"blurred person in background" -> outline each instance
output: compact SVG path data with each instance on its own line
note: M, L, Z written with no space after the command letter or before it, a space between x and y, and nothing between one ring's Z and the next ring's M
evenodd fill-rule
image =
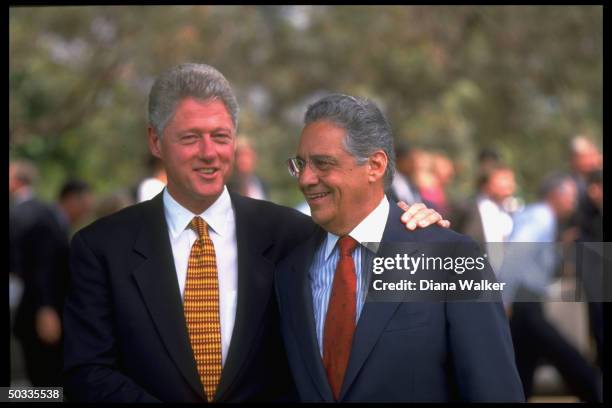
M588 301L590 330L596 346L596 361L601 368L603 361L603 312L602 293L608 293L609 288L604 286L602 254L597 255L587 252L587 256L583 257L583 264L577 267L577 273L589 275L581 276L586 296ZM585 212L577 243L592 243L584 245L595 245L595 248L605 249L603 244L603 171L599 169L588 172L585 182L586 194L591 205L587 207L589 212Z
M516 188L516 184L513 170L507 166L499 163L488 165L478 177L478 195L456 210L454 215L451 219L456 230L471 237L481 245L491 242L504 242L511 233L513 223L511 215L504 208L504 202L514 194Z
M451 160L443 154L415 149L413 152L414 170L414 174L413 178L419 190L420 195L425 203L431 204L431 207L447 218L449 214L450 210L445 189L454 176L454 166Z
M256 199L265 200L268 198L268 189L265 183L257 176L255 171L257 163L257 154L249 139L243 136L236 139L236 144L235 157L233 173L227 186L230 190L235 191L244 196Z
M411 179L418 190L421 198L430 202L426 197L430 189L434 188L436 181L433 171L433 160L430 152L419 148L413 148L410 152L410 156L412 163L412 170Z
M487 172L489 168L501 163L500 155L497 150L487 147L480 149L478 156L478 165L477 172L479 175Z
M387 192L388 197L394 202L403 201L409 205L422 202L423 200L413 180L415 169L415 163L414 155L411 148L407 142L400 142L395 145L396 157L396 168L391 185ZM431 203L424 202L424 204L428 207L432 207Z
M581 241L590 242L598 242L603 241L603 170L599 169L594 169L586 175L585 186L585 191L588 199L591 205L588 213L585 213L584 223L584 227L581 231L580 238Z
M591 139L584 135L579 135L572 138L570 145L570 153L571 155L570 162L572 170L572 175L577 185L579 196L586 196L586 180L590 172L601 169L603 164L603 156Z
M561 224L560 229L560 233L565 241L572 241L577 239L582 234L582 230L589 228L588 223L591 215L595 210L594 205L588 197L586 189L586 180L589 173L602 168L603 160L603 156L592 140L585 135L577 135L570 140L569 149L571 174L577 188L577 207L575 213Z
M97 204L95 210L95 219L101 218L114 213L124 208L134 204L134 201L131 195L127 191L121 190L117 190L100 199Z
M14 252L18 262L20 275L23 280L23 292L14 319L13 331L22 348L27 376L32 386L62 386L61 375L63 362L62 351L62 311L68 283L69 267L69 238L71 229L80 225L89 216L93 203L93 199L89 185L81 180L70 180L65 183L60 190L57 201L53 206L38 200L30 190L27 199L18 202L11 211L10 222L11 228L16 228L13 238ZM11 166L10 177L20 178L22 165L16 162L16 167ZM19 189L13 193L19 196L24 194L24 190Z
M455 170L452 160L445 155L440 153L432 153L432 171L436 181L435 187L432 191L436 197L436 201L434 201L435 207L444 217L448 217L451 210L450 203L447 194L446 189L454 177Z
M141 181L137 188L137 202L142 202L151 199L162 191L167 182L166 172L162 161L158 158L153 156L149 156L148 161L148 166L150 170L150 176Z
M549 287L554 278L559 262L554 244L557 240L559 224L573 214L576 208L577 186L569 174L553 174L543 180L539 193L540 200L528 206L515 216L513 230L507 241L514 244L508 245L500 272L500 280L507 283L503 295L510 317L510 324L518 368L527 399L533 394L534 371L545 360L557 369L569 390L584 402L594 402L601 401L601 391L597 372L581 354L558 330L546 317L542 305L547 298Z
M33 187L38 177L38 171L32 163L26 160L12 160L9 165L9 267L9 271L16 276L20 275L19 259L16 252L16 241L21 225L19 225L26 220L20 220L24 208L38 207L41 203L34 195ZM25 207L21 205L28 203Z
M578 134L570 140L569 148L571 173L577 187L577 207L575 213L560 226L560 234L565 241L588 242L603 242L603 223L602 214L603 190L602 177L603 155L590 137L585 134ZM601 362L602 336L602 317L601 302L589 302L589 318L591 330L597 347L597 360ZM597 263L583 268L577 272L589 275L584 276L586 295L597 298L594 294L601 290L588 285L597 284L599 274L603 265ZM598 262L598 257L586 257L587 262ZM601 197L597 196L601 193Z

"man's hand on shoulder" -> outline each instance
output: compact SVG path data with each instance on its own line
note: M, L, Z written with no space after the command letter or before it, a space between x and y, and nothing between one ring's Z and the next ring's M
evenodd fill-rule
M416 203L410 206L400 200L397 204L404 212L401 217L401 220L409 230L413 230L417 228L424 228L433 224L436 224L445 228L449 228L451 224L449 220L445 220L436 210L427 208L423 203Z

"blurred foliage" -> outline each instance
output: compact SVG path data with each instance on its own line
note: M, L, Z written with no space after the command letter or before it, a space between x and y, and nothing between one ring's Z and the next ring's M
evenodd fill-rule
M13 7L9 9L9 107L10 157L26 157L38 163L43 176L38 191L50 199L66 176L79 176L92 183L101 195L137 183L146 173L146 98L154 77L173 64L189 61L210 63L224 73L233 85L241 106L239 131L254 139L259 155L259 174L270 184L274 201L294 206L302 197L285 168L284 159L294 154L306 105L329 92L340 92L371 97L383 108L393 127L395 137L417 146L445 152L455 161L460 172L450 193L465 196L472 192L476 156L481 147L495 147L516 170L522 194L530 198L541 176L552 169L567 168L567 141L578 132L587 132L600 146L602 138L603 6L145 6L99 6L95 7Z

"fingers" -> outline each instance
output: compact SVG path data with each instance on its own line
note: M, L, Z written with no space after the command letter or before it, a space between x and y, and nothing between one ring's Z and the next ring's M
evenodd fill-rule
M451 224L450 221L443 219L441 215L437 211L428 208L422 203L416 203L409 207L402 201L398 202L398 206L405 211L400 220L405 224L407 229L412 230L418 227L423 228L431 225L436 224L444 228L449 228Z
M451 224L452 223L448 220L441 219L437 222L437 226L438 225L444 228L450 228Z
M400 201L396 204L404 211L406 211L408 210L410 206L406 203L402 201Z
M409 207L404 213L401 217L401 221L408 226L414 215L420 211L420 210L427 209L424 204L420 203L416 203ZM413 227L408 229L414 229L416 226L416 222Z
M423 209L415 214L412 219L409 223L410 224L414 223L415 227L423 228L436 223L442 218L439 213L432 209ZM409 224L408 228L411 229L410 226Z

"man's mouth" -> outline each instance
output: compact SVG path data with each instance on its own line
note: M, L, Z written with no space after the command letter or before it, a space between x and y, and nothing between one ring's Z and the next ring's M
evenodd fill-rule
M218 168L201 168L199 169L195 169L196 172L202 175L206 176L210 176L215 174L218 170Z
M319 192L315 193L305 193L305 196L308 201L311 201L320 199L330 194L330 192Z

